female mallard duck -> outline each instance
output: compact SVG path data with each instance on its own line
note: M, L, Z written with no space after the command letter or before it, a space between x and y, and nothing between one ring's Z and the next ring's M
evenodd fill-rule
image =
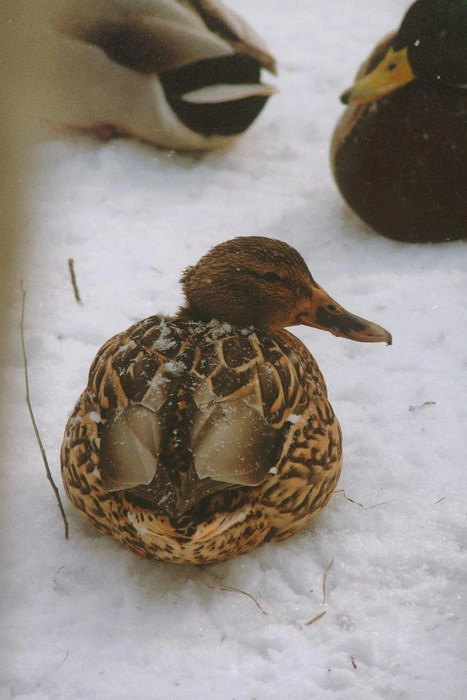
M179 563L203 564L226 560L255 547L265 540L285 540L305 526L328 502L339 479L342 458L340 427L328 400L324 380L315 360L301 341L283 328L302 324L328 330L335 335L365 342L392 342L388 331L344 310L314 281L301 255L284 242L260 237L235 238L215 247L181 277L186 303L174 318L149 317L109 340L98 353L90 369L88 384L68 421L62 448L62 473L67 495L88 522L144 557Z
M275 62L258 37L242 19L215 0L65 0L52 3L41 30L50 99L46 99L44 118L55 128L63 131L92 133L105 140L119 134L130 135L163 147L185 150L203 150L221 147L246 130L257 116L274 90L260 82L261 67L275 73Z
M398 32L383 40L359 72L357 83L340 98L349 105L335 131L332 144L332 165L338 187L349 205L366 223L387 237L410 242L442 241L467 237L467 0L418 0L409 9Z

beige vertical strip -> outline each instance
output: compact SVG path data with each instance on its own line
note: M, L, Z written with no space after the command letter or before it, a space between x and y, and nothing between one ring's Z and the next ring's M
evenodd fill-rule
M20 201L21 163L22 148L20 134L20 125L21 113L19 85L23 78L24 67L19 44L22 40L21 27L19 20L21 0L1 0L0 9L0 370L4 371L9 345L6 341L6 334L12 331L8 316L14 294L19 292L13 289L15 281L12 274L12 264L21 249ZM9 504L5 502L5 498L0 494L3 526L0 530L0 587L11 585L4 562L5 550L8 546ZM7 413L9 409L8 402L4 391L0 390L0 475L8 466L5 457L8 442L16 437L7 434L5 427Z
M23 230L30 196L31 153L36 129L34 122L35 107L43 92L41 86L40 54L37 50L32 35L40 4L30 0L0 0L0 367L3 372L12 360L12 350L17 349L15 363L20 357L19 316L14 318L10 309L20 310L21 294L18 270L22 267L21 256L28 242ZM21 440L21 433L7 434L5 418L11 409L4 391L0 390L0 475L7 468L21 469L21 464L6 464L5 453L10 441ZM8 545L9 504L0 492L0 506L2 513L2 526L0 530L0 573L2 580L0 586L12 585L7 568L2 562L5 549Z
M5 333L6 320L13 298L19 299L19 280L12 278L13 261L18 261L27 242L23 234L23 223L30 198L30 177L32 168L31 147L36 135L37 123L34 119L40 101L44 92L40 64L41 51L36 47L35 28L44 7L42 0L1 0L0 5L0 274L0 333ZM4 343L0 343L0 360L4 359Z
M45 90L44 73L41 69L41 52L37 45L37 34L38 19L44 8L43 0L0 0L0 371L7 372L11 362L20 363L21 353L19 329L21 302L20 277L25 265L22 258L30 242L24 229L26 221L30 218L31 187L33 170L32 148L36 138L37 123L34 119ZM15 455L15 450L9 449L12 440L21 445L21 427L9 434L6 429L7 417L12 413L8 395L0 388L0 476L7 469L22 470L22 464L9 464L5 458L8 451ZM5 563L11 542L9 526L12 521L9 509L15 507L0 493L1 525L0 532L0 588L6 587L11 588L15 584ZM15 402L20 401L26 394L24 386L20 386ZM3 664L0 676L9 676L8 671ZM26 403L22 426L26 425L27 412ZM26 601L23 610L28 610ZM0 610L0 620L4 611ZM18 640L12 639L12 645Z
M18 241L19 219L19 192L21 151L18 124L21 113L18 97L18 86L23 70L21 63L19 46L20 34L17 17L20 4L15 5L14 0L2 0L0 15L0 44L1 48L0 71L0 235L0 261L1 281L0 285L1 337L4 337L6 317L10 303L11 293L11 270L15 249L19 248ZM0 343L0 354L4 352L5 343Z

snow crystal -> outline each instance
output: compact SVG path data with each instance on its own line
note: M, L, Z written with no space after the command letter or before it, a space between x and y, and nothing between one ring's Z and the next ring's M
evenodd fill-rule
M148 532L148 528L141 522L139 518L132 513L131 512L127 512L128 521L132 524L135 529L143 536L147 534Z
M300 415L294 414L290 414L287 419L287 423L288 422L294 425L295 424L299 422L302 418L302 416Z
M161 387L170 383L170 379L167 377L165 377L161 374L155 374L154 376L150 378L147 382L148 387L157 389L157 388Z
M187 371L187 366L181 361L175 360L171 360L164 363L164 370L171 374L181 374Z
M159 326L161 332L159 338L153 342L153 348L157 351L162 353L173 348L177 346L177 341L172 337L173 331L172 327L162 320Z
M226 336L232 333L232 327L229 323L223 322L219 323L218 327L211 333L211 337L215 339L218 339Z
M101 418L100 414L96 411L89 411L88 414L89 418L97 424L101 422Z

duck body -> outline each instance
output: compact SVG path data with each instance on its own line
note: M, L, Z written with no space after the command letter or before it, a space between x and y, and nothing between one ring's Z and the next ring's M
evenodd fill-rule
M410 242L432 242L467 238L467 39L467 11L463 0L447 0L435 3L431 0L420 0L409 9L400 29L384 39L360 69L355 85L343 95L343 101L349 104L334 132L331 149L331 160L334 177L342 195L352 209L376 231L390 238ZM428 47L422 55L418 55L417 47ZM437 37L446 35L442 43Z
M300 341L285 331L273 337L265 331L242 329L228 324L181 321L154 316L139 323L109 341L98 354L91 369L89 385L81 397L68 424L62 458L64 483L70 500L96 528L123 541L132 550L144 556L179 563L201 564L227 559L253 548L265 540L286 539L303 527L327 504L338 480L342 464L340 427L327 398L325 383L315 361ZM108 452L112 433L119 433L118 442L126 442L132 452L136 441L150 449L145 461L134 456L135 481L129 488L120 489L118 457L111 455L104 473L98 468L102 461L101 445ZM134 415L149 425L135 438L131 420ZM153 419L157 414L157 438L153 440Z
M316 362L302 342L285 329L252 327L202 318L193 300L198 282L194 281L189 304L174 317L151 316L108 341L98 353L91 367L88 384L68 421L62 448L62 474L67 495L86 520L103 533L112 535L141 556L178 563L203 564L226 560L270 540L285 540L300 530L327 504L339 479L342 463L341 431L327 396L326 385ZM354 316L342 316L346 334L375 342L391 339L387 331ZM187 288L190 276L216 275L215 267L204 267L203 260L183 276ZM320 303L319 324L329 323L329 312ZM260 246L265 239L251 238L221 244L218 248L253 240ZM331 304L341 319L340 308L326 296L324 304ZM232 268L228 255L225 265ZM320 300L322 288L316 287ZM203 298L203 308L210 302Z
M274 60L256 34L240 17L216 0L65 0L51 3L38 30L48 93L40 118L56 131L67 133L83 132L93 134L104 140L120 135L132 136L171 149L201 151L225 146L247 129L262 109L274 89L261 83L261 68L275 72Z

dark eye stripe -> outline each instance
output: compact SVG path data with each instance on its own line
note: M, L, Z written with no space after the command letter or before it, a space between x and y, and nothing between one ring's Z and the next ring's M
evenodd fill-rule
M265 273L261 273L256 270L246 267L239 267L237 272L241 272L244 275L248 275L254 278L268 281L272 283L279 283L284 287L299 295L309 299L313 298L313 292L309 285L299 283L295 276L282 276L278 273L272 270Z

